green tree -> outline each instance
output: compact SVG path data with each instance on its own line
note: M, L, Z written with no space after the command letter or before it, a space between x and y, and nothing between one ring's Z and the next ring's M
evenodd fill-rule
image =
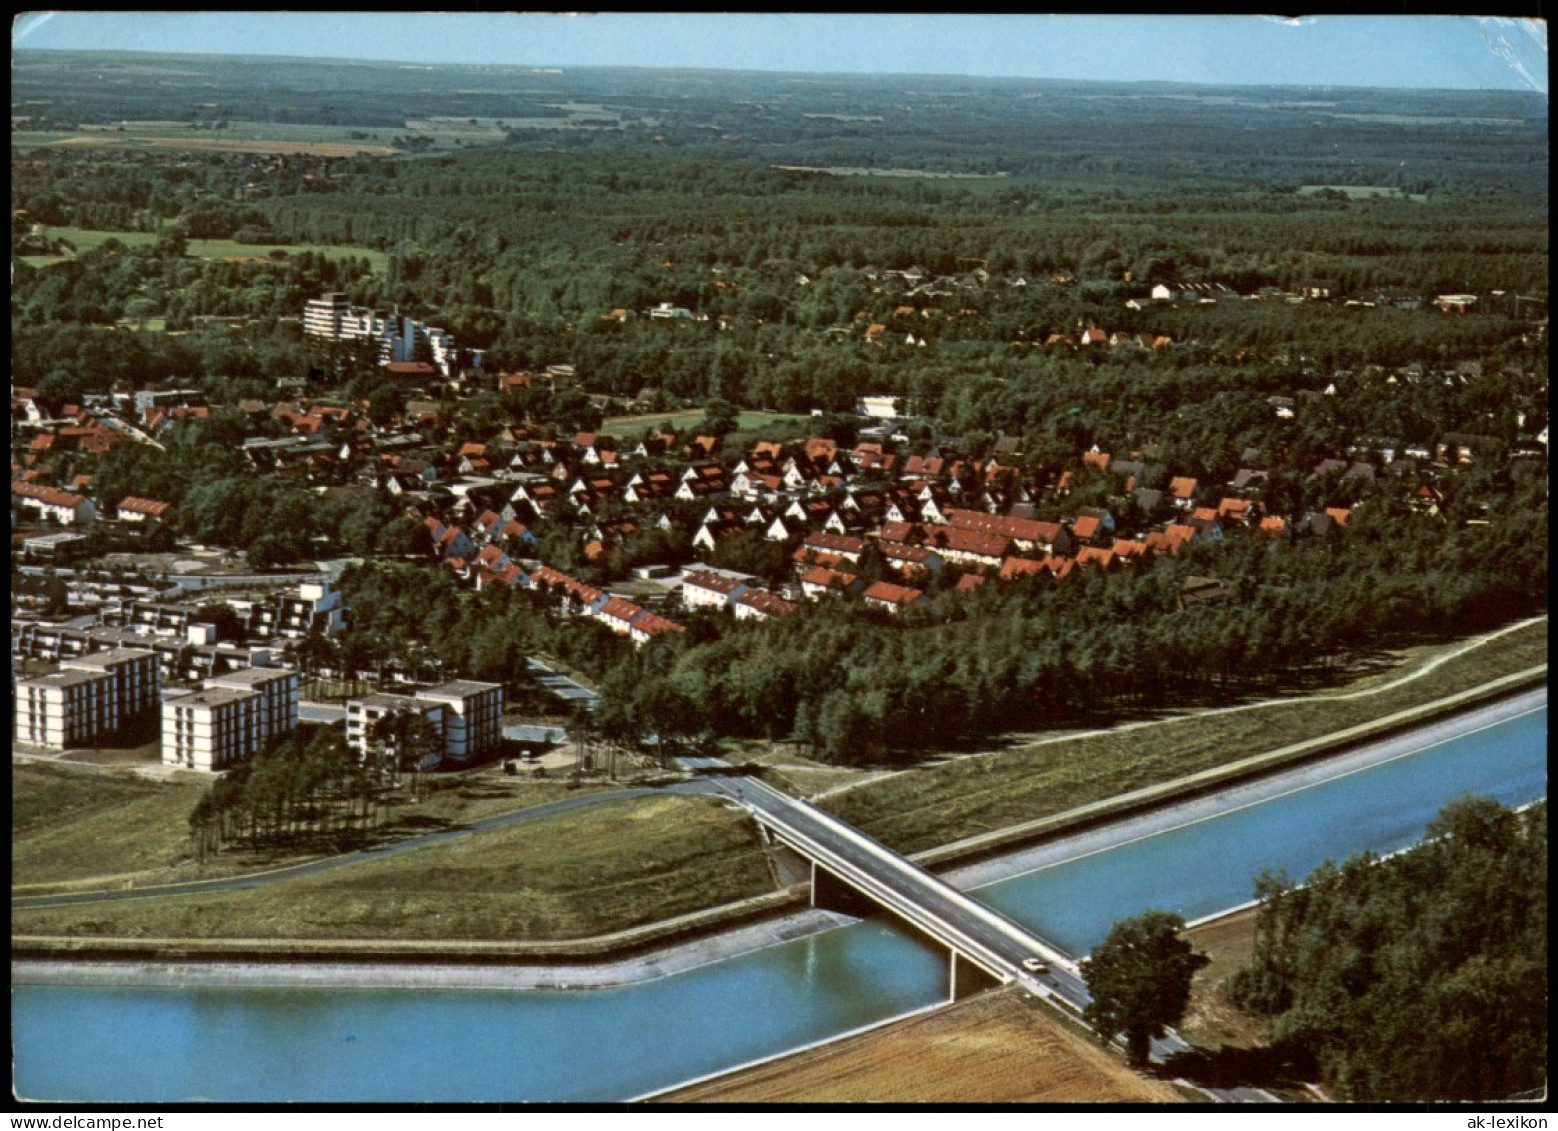
M1179 915L1154 909L1114 924L1107 938L1080 967L1092 998L1083 1016L1105 1041L1124 1033L1130 1062L1139 1067L1147 1064L1151 1040L1161 1036L1182 1018L1187 1007L1193 975L1210 961L1207 957L1194 951L1189 943L1178 936L1186 925Z

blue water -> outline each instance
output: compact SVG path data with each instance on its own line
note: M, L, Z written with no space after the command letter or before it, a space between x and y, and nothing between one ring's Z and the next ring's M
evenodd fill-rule
M177 1100L449 1102L621 1100L836 1034L945 999L946 959L887 925L870 921L641 985L611 991L413 991L15 987L12 996L14 1084L22 1097L81 1102L168 1102ZM1370 849L1384 853L1414 842L1444 802L1467 791L1518 805L1546 793L1546 708L1485 731L1241 811L987 887L980 896L1074 954L1086 953L1117 919L1152 906L1196 917L1248 901L1255 871L1280 866L1299 878L1324 860Z

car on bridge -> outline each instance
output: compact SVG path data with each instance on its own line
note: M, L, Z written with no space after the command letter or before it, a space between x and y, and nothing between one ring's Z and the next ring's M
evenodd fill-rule
M1021 964L1024 970L1035 973L1046 973L1049 969L1048 965L1041 959L1037 957L1030 957L1023 960Z

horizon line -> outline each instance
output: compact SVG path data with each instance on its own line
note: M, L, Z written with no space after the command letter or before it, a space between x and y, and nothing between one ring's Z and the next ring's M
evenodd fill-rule
M322 65L376 65L415 70L459 69L474 70L514 69L533 72L604 71L694 72L707 74L801 76L838 79L923 78L958 79L976 81L1075 84L1313 90L1379 90L1458 94L1517 94L1534 96L1546 103L1549 97L1546 91L1504 86L1452 87L1280 82L1274 83L1146 78L1080 78L1022 75L1001 75L927 71L822 71L706 66L655 66L597 63L572 64L529 62L501 63L450 62L418 63L400 59L246 53L234 51L162 51L127 48L91 48L42 45L12 46L13 59L23 53L142 56L173 58L276 60Z

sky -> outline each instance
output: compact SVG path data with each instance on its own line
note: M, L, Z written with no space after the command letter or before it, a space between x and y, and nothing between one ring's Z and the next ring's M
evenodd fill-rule
M408 62L563 66L689 67L791 72L936 74L1205 83L1548 91L1546 21L1505 17L1328 15L1292 18L1247 15L1183 16L598 13L591 14L236 12L74 12L22 14L13 21L12 48L139 51L325 57Z

